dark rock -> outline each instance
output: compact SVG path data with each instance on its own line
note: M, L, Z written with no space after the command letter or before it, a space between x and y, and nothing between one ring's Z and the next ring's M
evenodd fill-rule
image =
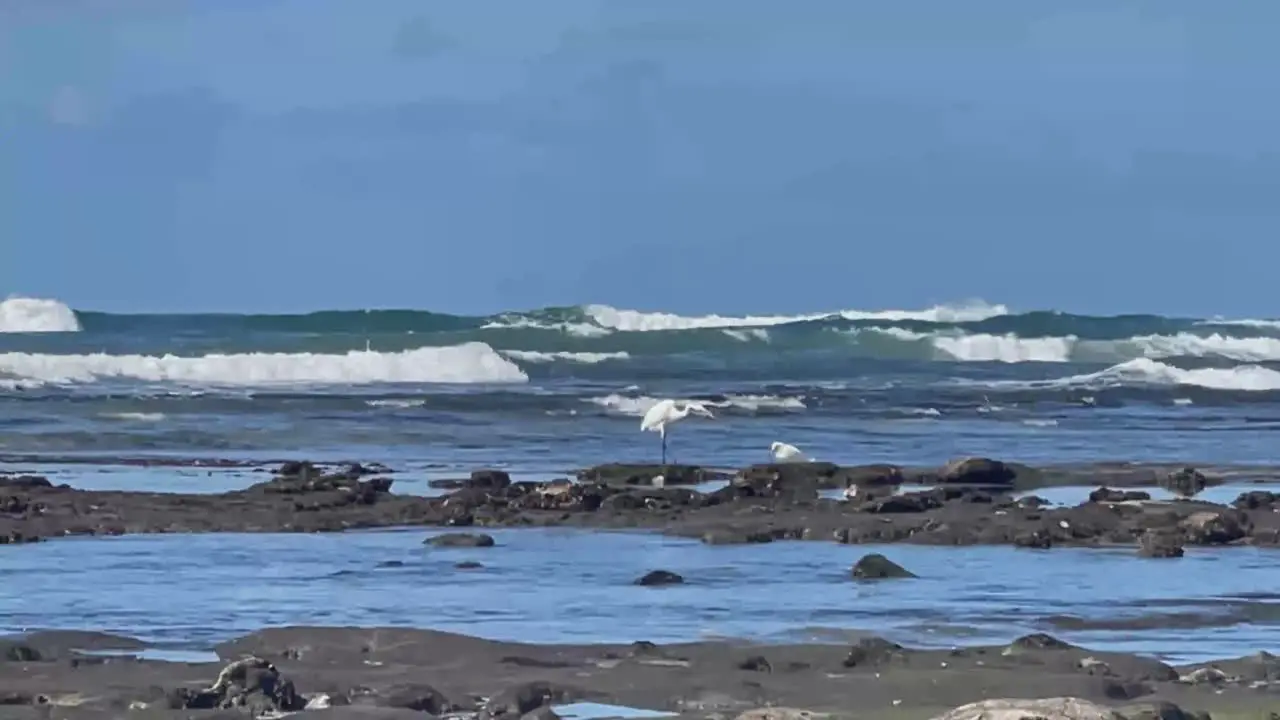
M1157 701L1125 706L1119 709L1121 715L1127 720L1212 720L1209 713L1188 711L1171 702L1165 701Z
M1182 497L1192 497L1202 491L1208 484L1207 478L1195 468L1188 467L1171 473L1159 480L1158 485L1162 488Z
M401 708L423 712L438 716L456 709L443 694L430 685L397 685L388 690L384 701L378 704L386 707Z
M320 472L310 461L286 461L275 473L280 476L303 478L313 475L319 476Z
M823 485L824 474L820 471L838 468L828 463L778 463L754 465L743 470L731 480L731 488L740 496L764 498L786 498L790 501L805 500L815 500L818 496L818 491Z
M546 682L529 682L509 688L492 697L483 707L479 716L481 720L496 720L501 717L514 720L541 707L567 701L582 695L580 691Z
M766 543L771 542L775 539L771 533L760 531L755 532L734 530L713 530L705 533L700 537L703 543L711 545L725 545L759 543Z
M1101 691L1104 696L1112 700L1130 700L1154 693L1154 689L1151 685L1138 681L1106 678L1101 680Z
M640 640L632 643L630 647L630 656L642 656L654 654L658 652L658 646L654 643L650 641Z
M0 690L0 706L28 706L40 703L37 697L30 694L9 690ZM43 698L43 702L47 702L47 698Z
M473 471L470 477L465 484L466 487L478 488L489 490L501 490L505 489L511 485L511 480L508 473L500 470L495 470L489 469Z
M560 716L554 711L550 705L543 705L521 716L520 720L560 720Z
M1232 543L1244 538L1251 528L1251 522L1246 514L1237 509L1196 511L1183 519L1179 525L1189 543L1203 545L1219 545Z
M457 490L468 486L468 480L460 479L432 479L427 482L429 487L437 489Z
M1012 538L1012 542L1015 547L1019 547L1033 549L1048 549L1052 547L1053 543L1051 534L1043 529L1035 529L1037 530L1016 532Z
M896 487L902 485L906 479L902 469L898 466L885 464L873 464L875 465L854 466L842 468L834 477L842 477L845 481L845 487L851 486L866 487Z
M179 709L247 708L253 716L270 711L288 712L302 710L306 702L296 691L291 681L282 678L275 666L263 658L249 657L231 663L225 666L212 686L205 690L181 688L168 694L169 708Z
M648 573L635 581L635 585L648 586L659 586L679 584L684 583L684 578L678 574L664 570L656 570Z
M920 513L943 506L943 496L937 492L926 492L906 493L873 500L859 507L861 511L871 513Z
M905 660L906 652L902 646L879 637L865 637L853 644L842 665L847 668L880 666L893 662L901 662Z
M938 482L946 484L960 484L994 486L1012 486L1017 473L1003 462L986 458L970 457L950 461L938 474Z
M1074 648L1070 644L1044 633L1033 633L1016 639L1008 646L1012 649L1049 650L1064 650Z
M18 490L38 488L52 488L53 484L46 478L41 476L25 475L8 477L0 477L0 489L9 489Z
M454 565L455 569L465 570L478 569L484 568L480 562L472 561L461 561Z
M0 639L0 662L39 662L43 660L42 654L36 649L28 645L18 642Z
M716 475L698 466L682 465L651 465L605 464L578 471L577 478L582 483L616 486L653 486L653 477L662 476L664 480L664 486L699 484L716 479Z
M1098 503L1110 503L1151 500L1150 494L1142 491L1126 491L1113 489L1103 486L1091 492L1089 496L1089 502Z
M1238 508L1250 510L1263 509L1273 509L1280 501L1280 493L1276 493L1268 491L1251 491L1240 494L1231 504Z
M1153 558L1176 558L1183 557L1184 551L1180 536L1176 534L1149 530L1140 537L1140 545L1138 553L1140 557Z
M862 557L853 567L851 571L852 577L856 579L878 579L901 578L913 578L917 576L880 554L869 554Z
M768 660L762 655L755 655L740 661L737 665L738 669L747 671L772 673L772 667Z
M492 536L481 533L456 533L450 532L437 535L427 538L424 543L432 546L450 548L483 548L496 546L495 540Z

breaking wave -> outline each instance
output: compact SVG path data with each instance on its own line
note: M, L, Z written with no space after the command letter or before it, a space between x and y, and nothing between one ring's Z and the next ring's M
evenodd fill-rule
M119 356L133 338L209 338L210 348L147 347L146 354L251 354L255 352L326 355L367 348L408 352L426 346L453 346L483 343L511 361L525 365L621 363L646 356L825 350L855 357L946 362L1054 363L1072 362L1113 364L1135 359L1220 358L1249 363L1280 361L1280 320L1179 318L1150 315L1085 316L1053 311L1013 312L1005 305L974 301L915 310L844 310L793 315L685 315L618 308L600 304L548 308L483 316L468 316L412 310L330 311L291 315L124 315L72 310L59 301L12 297L0 304L0 331L11 335L0 339L0 349L31 351L15 333L62 333L82 330L85 345ZM342 372L362 377L354 367L346 367ZM263 337L271 337L272 347L261 346Z
M1212 390L1244 392L1266 392L1280 390L1280 371L1254 364L1220 367L1182 368L1175 365L1148 358L1138 358L1116 364L1099 371L1045 380L1027 381L997 381L986 384L994 387L1025 388L1077 388L1100 389L1122 386L1131 387L1194 387Z
M14 383L67 385L120 379L132 381L194 385L264 387L287 385L356 385L386 383L523 383L529 379L522 369L483 343L470 343L449 347L421 348L399 352L351 351L343 354L275 353L214 354L190 357L141 355L0 353L0 376Z
M60 301L17 296L10 296L0 303L0 333L27 333L80 332L81 326L75 312L68 306Z

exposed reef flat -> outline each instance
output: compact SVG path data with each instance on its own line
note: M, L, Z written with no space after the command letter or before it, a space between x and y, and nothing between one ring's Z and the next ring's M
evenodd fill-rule
M1114 708L1128 718L1177 718L1208 711L1215 717L1269 717L1264 710L1280 702L1280 659L1266 653L1204 665L1176 667L1142 656L1089 651L1042 634L1024 636L1008 645L936 650L910 649L869 634L847 644L757 645L721 641L658 645L640 640L628 645L535 645L500 642L428 630L283 627L258 632L216 646L219 662L183 663L138 659L145 644L135 639L88 632L39 632L0 640L0 711L14 718L199 717L241 717L269 712L299 712L298 717L424 717L423 713L487 718L555 718L550 706L583 701L662 711L690 717L734 718L763 707L793 708L840 717L931 718L968 703L994 698L1072 697Z
M1007 544L1040 549L1058 546L1129 546L1148 557L1178 558L1184 545L1280 545L1280 494L1263 491L1244 493L1229 506L1193 500L1155 501L1139 490L1100 489L1075 507L1051 506L1028 492L1061 482L1066 470L1044 471L982 458L969 458L923 472L887 465L847 467L816 463L753 466L733 473L695 467L606 465L582 471L576 481L513 482L506 472L484 469L454 483L456 489L442 496L422 497L392 493L393 480L382 467L355 465L333 472L302 462L284 463L270 478L239 491L209 494L86 491L55 485L40 476L0 476L0 542L15 544L59 536L200 532L319 532L391 526L446 526L460 528L562 526L609 529L647 529L722 544L795 539L861 543L905 542L940 545ZM1093 475L1082 469L1072 471L1073 484L1105 483L1133 488L1147 481L1187 496L1224 481L1221 475L1185 468L1164 473L1145 468L1142 477L1108 466ZM854 488L852 500L823 498L821 489ZM690 487L720 479L723 487L703 492Z

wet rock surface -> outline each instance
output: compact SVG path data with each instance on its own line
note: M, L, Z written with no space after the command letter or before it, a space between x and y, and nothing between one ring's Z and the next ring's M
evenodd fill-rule
M854 579L869 580L900 578L915 578L914 574L880 554L868 554L859 559L850 571Z
M84 491L54 484L36 475L0 476L0 544L20 544L59 536L231 531L258 532L325 532L388 526L430 526L466 534L428 540L441 547L487 547L494 544L482 529L557 526L611 529L648 529L718 544L813 540L855 544L903 542L932 545L1007 544L1036 550L1065 546L1129 546L1149 557L1176 558L1175 547L1280 544L1280 493L1249 491L1227 506L1189 499L1154 501L1128 487L1176 483L1187 491L1229 475L1219 470L1211 476L1189 467L1171 469L1098 466L1073 470L1037 469L986 458L964 458L935 469L912 469L886 465L843 467L825 463L758 464L733 473L693 466L606 465L581 471L578 481L521 482L498 470L477 470L444 496L421 497L393 492L393 481L380 466L354 464L332 471L307 462L286 462L262 481L242 490L218 494L186 494ZM1017 498L1016 493L1065 483L1102 485L1087 500L1073 507L1051 506L1034 497ZM720 488L703 492L687 486L725 477ZM820 492L852 488L848 500L826 499Z
M1 717L246 718L292 714L296 717L381 717L554 718L553 704L596 702L704 718L710 714L784 720L822 717L932 718L984 700L988 708L1051 698L1072 698L1098 712L1115 712L1126 718L1202 717L1201 712L1261 710L1280 697L1280 661L1267 653L1205 665L1173 667L1157 660L1124 654L1095 652L1037 633L1004 645L931 650L909 648L871 635L850 644L745 645L728 641L660 645L641 641L620 645L535 645L508 643L428 630L284 627L260 631L216 646L221 662L189 664L138 660L132 657L94 658L94 663L74 664L78 642L138 648L137 640L87 633L38 633L5 641L40 651L39 657L0 663ZM1022 709L1050 708L1042 702Z

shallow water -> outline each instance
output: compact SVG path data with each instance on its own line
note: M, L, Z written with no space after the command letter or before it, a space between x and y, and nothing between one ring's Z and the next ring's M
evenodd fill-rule
M1228 505L1243 493L1257 491L1280 492L1280 486L1275 483L1262 483L1240 482L1208 487L1195 496L1194 500ZM1044 488L1016 494L1016 497L1037 496L1055 505L1075 505L1086 501L1090 493L1100 486L1071 486ZM1158 487L1141 487L1137 488L1115 488L1127 491L1139 491L1147 493L1153 501L1174 501L1178 498L1173 493Z
M1190 550L1181 561L1141 561L1130 551L1067 549L1037 551L1003 547L846 546L817 542L785 542L746 546L708 546L694 541L636 533L594 533L566 530L499 530L497 548L443 549L423 546L427 532L400 530L327 535L259 534L162 535L59 540L0 554L0 584L13 590L0 595L0 632L42 628L91 628L135 636L173 648L198 648L266 626L294 624L427 627L495 638L534 642L674 642L697 638L740 637L772 641L839 641L843 628L881 633L906 644L942 646L1005 641L1038 629L1098 649L1136 651L1186 661L1280 649L1280 626L1265 613L1252 623L1227 627L1113 632L1065 632L1050 627L1043 618L1059 614L1094 619L1139 614L1149 605L1163 612L1192 609L1210 613L1222 597L1265 597L1274 590L1280 555L1247 548ZM867 552L881 552L921 576L917 579L872 583L851 582L847 568ZM644 572L660 568L680 572L687 584L649 589L631 583ZM460 560L479 560L482 570L455 570Z

